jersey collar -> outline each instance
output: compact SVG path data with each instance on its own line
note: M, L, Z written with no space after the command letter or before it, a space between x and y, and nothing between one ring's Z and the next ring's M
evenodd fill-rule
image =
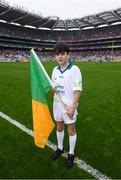
M57 68L61 73L63 73L68 70L72 68L71 67L74 65L71 63L70 62L64 71L61 70L60 64Z

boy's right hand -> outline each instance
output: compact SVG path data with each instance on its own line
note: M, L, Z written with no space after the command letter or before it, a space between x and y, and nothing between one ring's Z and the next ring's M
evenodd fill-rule
M52 92L57 94L58 92L57 93L57 88L55 86L53 89L52 87Z

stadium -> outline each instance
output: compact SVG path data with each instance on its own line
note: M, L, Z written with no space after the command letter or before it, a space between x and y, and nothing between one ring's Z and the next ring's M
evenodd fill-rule
M17 7L13 7L4 1L0 1L0 89L0 133L0 179L88 179L121 179L121 153L120 151L121 143L121 82L121 8L111 10L80 18L62 20L58 17L44 17ZM33 127L32 120L31 98L30 77L30 50L34 49L42 62L48 73L51 77L52 70L56 64L54 52L54 45L59 41L65 41L69 44L71 52L71 59L81 70L83 78L83 90L78 109L79 109L78 119L77 123L78 139L76 150L77 159L75 165L71 170L67 170L63 165L65 162L65 158L61 157L59 162L50 162L50 157L56 143L55 129L48 139L55 145L49 144L42 150L36 147L33 140L32 135L28 130L24 132L26 126L31 131ZM25 126L22 130L12 125L9 121L15 120ZM52 103L53 95L50 91L48 98L49 109L52 115ZM68 139L65 139L64 145L66 152L68 148Z

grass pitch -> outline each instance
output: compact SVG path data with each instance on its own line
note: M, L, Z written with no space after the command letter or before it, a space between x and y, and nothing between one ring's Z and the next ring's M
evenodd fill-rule
M78 120L76 125L78 138L75 152L78 157L93 167L111 178L120 179L121 177L121 100L121 63L101 63L101 64L77 62L74 64L78 65L81 70L83 78L83 90L78 108ZM86 179L93 178L92 176L76 167L76 164L71 170L67 170L65 166L65 159L61 158L57 162L52 162L50 158L53 151L47 147L44 149L39 149L35 147L33 139L17 128L5 121L4 119L0 118L0 178L11 178L9 179L18 178L32 179L41 178L67 179L65 178ZM15 119L32 130L31 98L30 85L30 74L29 63L0 63L0 111ZM54 62L44 64L47 71L50 75L55 64ZM48 96L48 103L52 114L52 102L53 94L50 92ZM68 151L68 139L67 132L65 127L66 134L65 135L64 146L66 151ZM55 129L49 139L54 143L56 143Z

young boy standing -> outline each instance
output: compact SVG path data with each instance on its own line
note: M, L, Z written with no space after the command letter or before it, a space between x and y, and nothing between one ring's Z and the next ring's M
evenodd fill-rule
M82 89L82 78L81 73L78 67L72 64L69 60L70 56L69 51L69 47L67 43L63 42L60 42L55 45L54 52L55 50L55 56L56 60L59 65L53 69L52 76L52 80L55 86L54 90L53 88L54 93L54 97L53 108L54 118L57 124L57 134L56 132L57 138L57 143L58 141L57 150L53 153L52 158L52 160L57 160L62 153L64 153L63 141L64 139L64 124L68 125L67 126L69 137L69 152L67 162L67 168L71 168L73 165L75 144L76 146L77 135L76 131L75 124L77 117L77 107L80 96Z

